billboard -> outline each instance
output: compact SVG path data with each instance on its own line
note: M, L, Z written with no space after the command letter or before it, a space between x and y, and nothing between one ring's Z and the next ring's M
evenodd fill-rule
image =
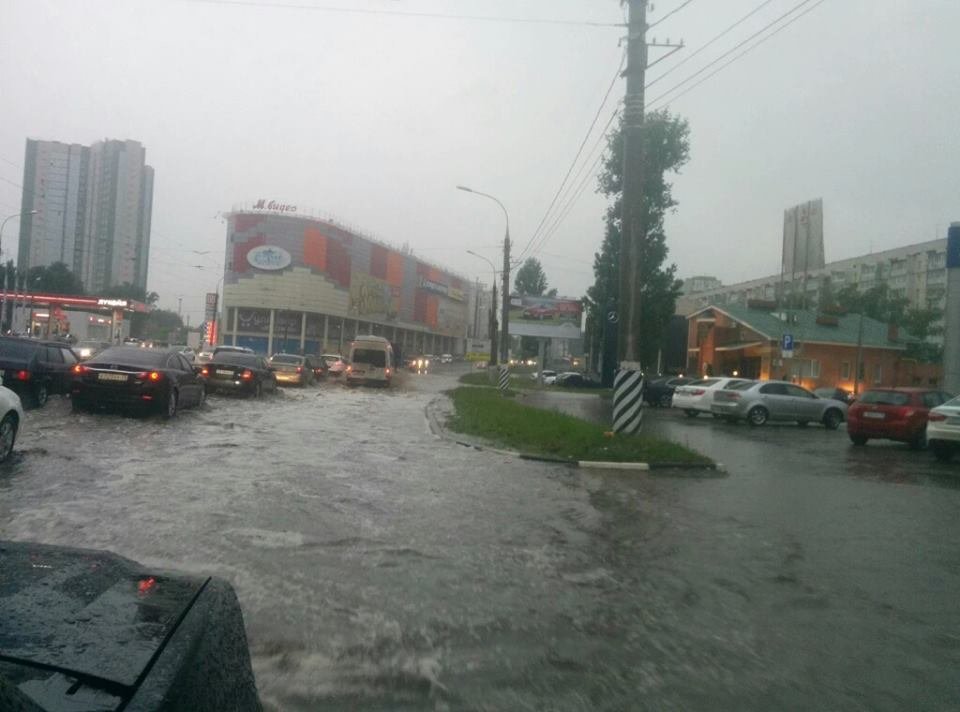
M509 332L511 336L527 336L545 338L553 338L576 339L581 337L582 305L580 300L521 295L511 295L509 314Z
M823 208L822 199L816 199L789 208L784 213L782 270L785 277L790 279L803 278L811 271L822 268L825 264L823 226Z

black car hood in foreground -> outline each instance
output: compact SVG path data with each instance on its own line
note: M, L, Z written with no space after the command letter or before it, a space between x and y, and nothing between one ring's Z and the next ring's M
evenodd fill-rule
M216 579L156 571L109 553L33 544L0 542L0 710L84 711L213 709L259 710L239 606L230 585Z

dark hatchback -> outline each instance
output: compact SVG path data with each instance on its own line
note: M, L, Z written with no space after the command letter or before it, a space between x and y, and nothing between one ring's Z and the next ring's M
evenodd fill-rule
M73 409L112 408L145 412L160 412L166 417L174 417L180 408L201 405L205 397L205 383L185 356L174 349L155 349L132 346L115 346L104 351L89 361L74 366L71 393Z
M255 354L242 353L229 351L220 351L214 355L211 361L202 368L200 374L205 380L208 391L235 393L258 397L264 392L275 392L277 388L277 381L273 370L267 363L265 359Z
M71 381L71 368L79 361L68 345L62 343L14 337L0 337L0 376L3 385L14 391L25 401L31 401L41 408L47 403L49 395L69 393Z

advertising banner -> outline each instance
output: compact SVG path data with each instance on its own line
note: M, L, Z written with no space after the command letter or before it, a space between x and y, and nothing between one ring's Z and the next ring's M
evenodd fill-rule
M581 337L582 305L580 301L572 299L512 295L510 299L509 320L509 332L511 336L529 336L545 338L560 338L575 339Z
M205 301L205 321L211 321L214 319L217 312L218 302L218 293L207 293Z

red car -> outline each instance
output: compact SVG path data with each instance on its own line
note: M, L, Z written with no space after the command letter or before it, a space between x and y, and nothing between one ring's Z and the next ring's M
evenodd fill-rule
M922 449L926 444L926 427L929 410L944 403L952 397L935 389L917 388L885 388L865 391L849 408L847 427L849 438L856 445L865 445L870 438L888 439L908 443L912 449Z
M551 318L556 316L557 312L555 309L544 306L532 306L523 310L522 314L522 318L538 319L542 320L546 318Z

